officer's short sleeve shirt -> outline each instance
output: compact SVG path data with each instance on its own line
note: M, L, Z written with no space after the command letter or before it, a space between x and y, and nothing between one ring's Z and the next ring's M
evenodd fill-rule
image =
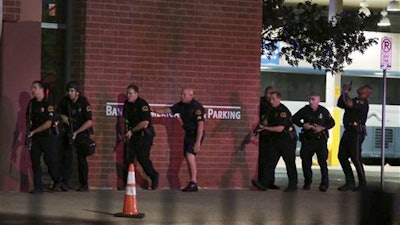
M32 125L32 129L31 130L35 129L43 124L47 121L55 121L56 117L55 116L55 110L54 105L50 104L48 101L44 100L40 102L39 103L36 99L32 99L29 104L28 106L28 110L27 115L30 117Z

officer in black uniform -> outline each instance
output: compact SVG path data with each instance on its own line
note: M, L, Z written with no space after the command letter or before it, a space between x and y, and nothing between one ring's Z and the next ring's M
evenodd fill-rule
M128 139L128 146L126 154L126 164L134 163L135 156L142 167L144 171L151 180L151 187L154 191L158 186L159 174L153 167L152 161L150 159L150 152L155 132L152 123L151 113L149 105L143 98L139 97L139 90L137 86L132 84L127 87L127 99L124 103L123 116L126 122L127 126L126 138ZM127 164L124 168L128 168ZM125 170L124 174L128 173Z
M297 171L295 161L296 155L295 153L297 138L291 119L291 113L287 107L281 103L281 94L275 91L271 93L271 97L270 101L272 107L269 113L267 120L268 125L266 126L260 125L260 131L262 130L266 131L268 136L267 147L269 154L264 171L264 178L252 184L263 190L267 189L268 185L272 183L276 166L281 156L282 156L286 166L289 181L285 192L293 192L297 190L297 182L298 184Z
M267 144L268 138L267 132L262 130L258 132L256 131L259 136L259 145L258 168L258 179L251 181L253 185L257 187L255 184L259 181L263 179L264 175L264 170L267 161L270 156L268 155L270 152L267 148L268 142ZM275 89L274 85L266 87L264 92L264 96L260 97L259 119L259 123L263 126L267 126L268 125L267 121L268 115L272 107L270 101L270 95ZM279 186L274 184L275 180L275 176L273 173L272 183L267 185L268 189L279 189Z
M88 178L88 173L89 171L87 159L87 146L84 142L88 140L93 133L92 124L93 126L91 107L86 97L83 96L81 85L74 81L70 81L67 85L68 99L60 102L59 109L61 121L68 130L69 140L65 149L71 148L77 156L78 168L80 187L76 190L85 192L89 191ZM71 170L71 164L66 163L65 174L63 174L63 178L69 178ZM72 158L71 154L68 158Z
M184 155L187 162L191 180L186 187L181 190L184 192L194 192L198 191L197 180L197 175L196 154L200 151L200 147L203 141L205 135L204 124L204 116L205 112L204 108L201 103L194 99L194 92L192 88L186 87L181 92L181 101L175 104L171 107L154 110L153 111L157 113L171 113L175 114L178 113L180 114L180 118L183 124L183 128L185 132L184 143Z
M44 84L40 81L33 81L31 88L33 97L29 103L28 108L26 113L28 125L28 133L27 137L31 142L31 152L30 152L33 174L34 188L30 193L43 193L42 179L41 157L43 153L44 160L48 168L49 173L53 181L53 185L51 189L52 190L59 188L60 180L57 162L56 142L57 138L55 134L52 130L56 116L55 118L54 106L47 101L44 89Z
M343 117L344 132L340 141L339 148L338 157L344 173L345 175L346 183L338 188L339 191L346 191L350 190L357 191L366 187L366 179L363 165L361 160L362 144L366 135L366 127L365 125L369 109L368 97L372 94L372 87L368 85L361 86L357 91L358 97L350 98L348 93L350 92L352 86L351 83L343 85L342 93L337 102L337 106L345 110ZM349 157L357 171L359 183L357 187L355 185L355 180L349 160Z
M293 123L302 128L300 135L301 146L300 153L302 161L302 166L304 177L304 183L303 190L309 190L312 182L312 156L316 153L321 172L321 182L319 187L319 191L326 192L329 186L328 170L327 163L328 155L327 140L329 136L328 130L332 128L335 124L334 120L327 109L319 104L320 102L320 94L313 92L308 99L309 103L293 115Z
M259 113L260 123L263 119L264 120L265 115L268 115L268 111L269 111L271 107L270 99L270 95L273 91L277 91L276 90L274 86L269 86L265 88L264 92L264 96L260 97L260 104Z

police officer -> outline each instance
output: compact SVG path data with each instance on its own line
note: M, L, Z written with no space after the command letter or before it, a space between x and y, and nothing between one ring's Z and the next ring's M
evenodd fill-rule
M312 182L312 156L316 153L321 172L321 182L319 187L319 191L326 192L329 186L328 170L327 163L328 156L327 141L329 135L328 130L332 128L335 124L335 122L327 109L319 104L320 102L320 95L315 92L310 95L308 100L309 104L305 106L293 115L293 123L302 128L302 132L300 134L301 147L300 154L302 161L302 166L304 178L304 183L303 190L309 190Z
M194 192L198 191L197 180L197 175L196 154L200 151L200 147L203 141L205 133L204 126L204 116L205 112L204 108L201 103L194 99L194 92L192 88L186 87L181 92L181 101L175 104L171 107L154 110L153 111L157 113L172 113L174 114L179 113L181 119L183 123L183 128L185 132L184 143L184 155L187 163L190 176L190 181L186 187L181 190L184 192Z
M344 132L340 141L339 148L338 157L345 176L346 183L338 188L339 191L346 191L350 190L357 191L366 187L366 179L364 169L361 160L362 144L366 135L366 127L365 125L369 109L368 99L372 93L372 87L368 85L361 86L357 91L358 97L350 98L349 93L353 84L343 84L342 93L337 102L337 106L345 110L343 117ZM355 180L349 160L347 160L350 158L357 172L359 184L356 188L355 184Z
M128 140L128 146L126 154L126 164L134 163L135 156L142 167L144 171L151 180L151 189L155 190L158 186L159 173L153 168L152 162L150 159L150 152L155 134L152 122L149 104L143 98L139 97L139 90L137 86L132 84L127 87L127 100L124 102L123 115L127 125L127 131L125 136ZM125 168L129 168L126 165Z
M41 157L43 153L44 160L48 168L49 173L53 181L53 185L51 189L52 190L59 188L59 172L57 163L56 142L56 135L52 131L52 127L56 117L55 118L54 106L49 103L46 98L44 84L40 81L34 81L31 86L31 89L33 97L29 103L26 115L28 123L28 133L27 137L31 142L31 151L30 153L33 173L34 189L30 192L35 194L43 192L42 179Z
M270 95L273 91L277 91L276 90L274 86L267 86L264 91L264 96L260 97L260 104L259 113L260 123L264 118L266 114L267 116L269 109L270 111L271 106L270 101Z
M68 99L63 101L59 106L60 108L60 116L61 120L69 129L69 139L68 145L64 148L70 148L74 151L76 151L78 166L78 171L80 186L77 191L89 192L88 177L88 171L89 171L87 159L87 145L81 144L83 142L87 140L93 133L92 124L93 126L91 107L86 97L84 97L80 84L74 81L70 81L67 85ZM71 173L70 168L65 168L66 173ZM69 174L65 175L63 176L69 177ZM67 167L71 167L70 163Z
M253 180L251 181L253 185L257 187L257 182L263 179L264 175L264 169L266 165L266 163L269 157L268 154L271 152L267 150L267 146L268 136L266 131L260 130L262 131L258 132L259 138L259 145L258 168L258 180ZM259 119L259 123L264 126L268 126L267 121L268 115L272 107L270 101L270 96L273 91L275 91L275 87L273 86L270 86L266 87L264 92L264 96L260 97ZM274 184L275 180L275 177L273 173L272 183L268 184L267 188L272 189L279 189L279 186L278 186Z
M285 163L289 181L287 188L283 191L288 192L293 192L297 190L297 182L298 184L297 171L295 161L296 155L295 153L297 138L291 119L291 113L287 107L281 103L281 94L275 90L270 96L270 102L272 107L267 118L267 126L260 125L260 130L266 131L268 136L267 147L269 154L264 171L264 178L257 182L252 183L261 189L266 190L269 184L273 182L274 175L276 166L281 156Z

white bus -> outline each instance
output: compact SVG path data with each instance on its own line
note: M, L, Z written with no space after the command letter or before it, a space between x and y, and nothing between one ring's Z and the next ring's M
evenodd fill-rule
M273 85L281 92L284 104L290 109L293 114L306 104L310 93L316 91L320 93L322 105L324 106L326 85L326 76L325 72L311 69L275 66L269 66L261 69L261 85L260 96L262 96L266 86ZM372 86L374 90L373 95L369 98L370 108L367 123L367 135L362 147L362 152L363 162L368 165L381 165L381 143L382 96L382 71L352 70L343 72L341 79L342 84L352 81L354 87L349 96L356 97L356 89L363 84L368 84ZM385 162L391 165L400 165L400 72L387 72L387 86L385 136ZM338 142L341 140L337 138L331 142ZM334 121L338 124L342 125L342 121ZM297 146L299 151L300 146L299 142ZM343 125L340 130L343 132Z

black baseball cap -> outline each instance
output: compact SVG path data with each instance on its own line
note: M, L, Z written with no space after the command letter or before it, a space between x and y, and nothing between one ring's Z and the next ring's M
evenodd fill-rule
M82 87L78 82L74 81L70 81L70 83L69 81L66 88L66 92L67 91L72 88L73 90L74 88L77 92L81 93L82 91Z

